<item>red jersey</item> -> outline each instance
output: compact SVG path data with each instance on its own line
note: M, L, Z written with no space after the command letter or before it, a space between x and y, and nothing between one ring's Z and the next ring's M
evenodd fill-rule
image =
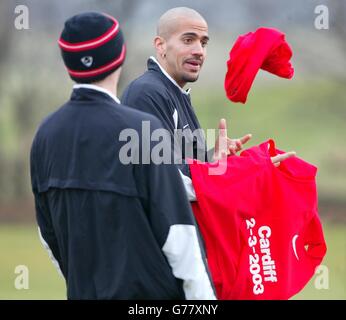
M294 70L289 60L292 55L292 51L285 39L285 35L281 31L271 28L267 28L261 27L254 32L250 32L244 35L239 36L236 42L230 52L230 58L227 63L227 72L225 77L224 86L227 96L231 101L245 103L250 89L257 73L260 69L265 70L280 77L288 78L292 78Z
M227 171L222 175L209 175L208 171L213 164L193 161L190 165L193 184L196 192L197 202L191 204L205 242L209 266L219 299L288 299L301 290L313 276L315 269L321 262L326 252L326 246L317 209L317 196L315 179L317 168L297 157L286 159L276 168L272 163L270 157L283 152L275 148L274 141L270 140L262 144L243 151L239 156L231 156L227 158Z

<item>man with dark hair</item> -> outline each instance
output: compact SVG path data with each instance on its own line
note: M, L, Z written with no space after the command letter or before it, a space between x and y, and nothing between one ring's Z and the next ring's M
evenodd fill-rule
M151 153L154 144L150 142L148 150L142 149L142 121L150 121L152 131L163 126L156 117L123 106L116 96L119 77L126 53L124 39L117 20L105 14L91 12L76 15L67 20L59 41L62 56L69 75L76 82L70 100L43 121L36 134L31 148L31 173L32 187L35 198L36 214L41 239L66 281L68 299L215 299L214 289L210 279L204 253L198 239L195 222L178 171L174 165L155 164L151 162L146 164L133 162L124 165L119 153L122 146L119 137L123 130L132 129L139 133L139 143L133 154Z

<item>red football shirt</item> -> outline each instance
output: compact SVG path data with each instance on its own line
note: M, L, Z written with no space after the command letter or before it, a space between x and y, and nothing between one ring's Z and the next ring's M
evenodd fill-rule
M297 157L286 159L276 168L272 163L270 157L283 152L275 149L274 141L270 140L262 144L243 151L239 156L230 156L227 160L227 172L222 175L208 175L209 169L213 164L196 162L190 164L193 184L196 192L197 202L191 204L205 242L209 266L219 299L288 299L301 290L313 276L315 269L321 262L326 252L326 246L317 209L317 196L315 179L317 168Z
M250 89L257 73L260 69L265 70L280 77L288 78L292 78L294 70L289 60L292 55L292 51L285 39L285 35L279 30L272 28L267 28L261 27L254 32L250 32L244 35L239 36L236 42L230 52L230 58L227 63L227 72L225 77L224 86L227 96L231 101L245 103Z

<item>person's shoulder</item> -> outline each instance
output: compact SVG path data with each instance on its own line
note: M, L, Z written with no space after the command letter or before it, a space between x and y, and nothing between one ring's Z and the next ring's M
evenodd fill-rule
M57 109L49 114L45 117L43 119L40 123L37 130L37 133L43 133L50 129L54 127L54 125L59 118L59 116L63 111L68 103L65 103Z
M128 127L132 127L141 128L142 125L144 121L149 121L150 123L151 128L154 129L162 127L162 125L159 119L155 116L146 112L141 111L130 107L124 104L120 104L118 107L122 115L125 122Z
M39 123L33 138L32 146L39 145L49 137L51 136L56 127L56 126L59 121L60 115L62 111L65 107L67 103L64 104L57 109L49 114L40 121L42 122Z
M152 95L154 94L158 96L162 96L166 95L167 89L165 85L161 79L153 71L147 71L139 77L132 81L127 87L124 92L124 94L131 95Z

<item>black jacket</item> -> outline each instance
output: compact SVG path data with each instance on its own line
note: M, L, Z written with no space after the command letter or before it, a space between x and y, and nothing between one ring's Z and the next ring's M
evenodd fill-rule
M204 265L203 272L208 273L203 260L204 254L198 245L193 249L203 258L190 263L188 269L180 273L174 270L188 258L188 243L181 243L178 251L173 247L179 242L177 228L172 226L185 226L190 230L195 228L195 222L177 169L174 165L136 164L123 164L119 158L119 152L126 142L118 140L123 129L135 129L139 134L139 145L133 154L141 155L141 124L144 119L150 121L152 130L163 126L158 120L151 116L118 104L107 94L91 89L80 88L74 90L70 100L41 123L34 139L31 151L31 172L32 186L35 197L37 220L42 236L54 255L66 280L68 299L185 299L191 294L183 289L183 283L188 281L188 275L198 266ZM200 285L211 287L203 275L195 287L202 291ZM207 297L200 291L201 298Z
M204 134L194 111L189 93L185 92L168 78L160 69L159 65L154 60L149 59L147 63L148 70L138 78L130 83L130 85L125 89L121 99L122 103L133 108L153 115L162 121L163 128L168 129L173 138L177 129L183 133L183 139L176 139L179 143L179 150L174 150L180 153L180 157L184 160L188 158L198 159L202 161L207 161L210 157L213 151L207 152ZM185 175L190 175L187 164L177 165ZM176 116L177 123L173 120ZM199 131L194 130L199 129Z

